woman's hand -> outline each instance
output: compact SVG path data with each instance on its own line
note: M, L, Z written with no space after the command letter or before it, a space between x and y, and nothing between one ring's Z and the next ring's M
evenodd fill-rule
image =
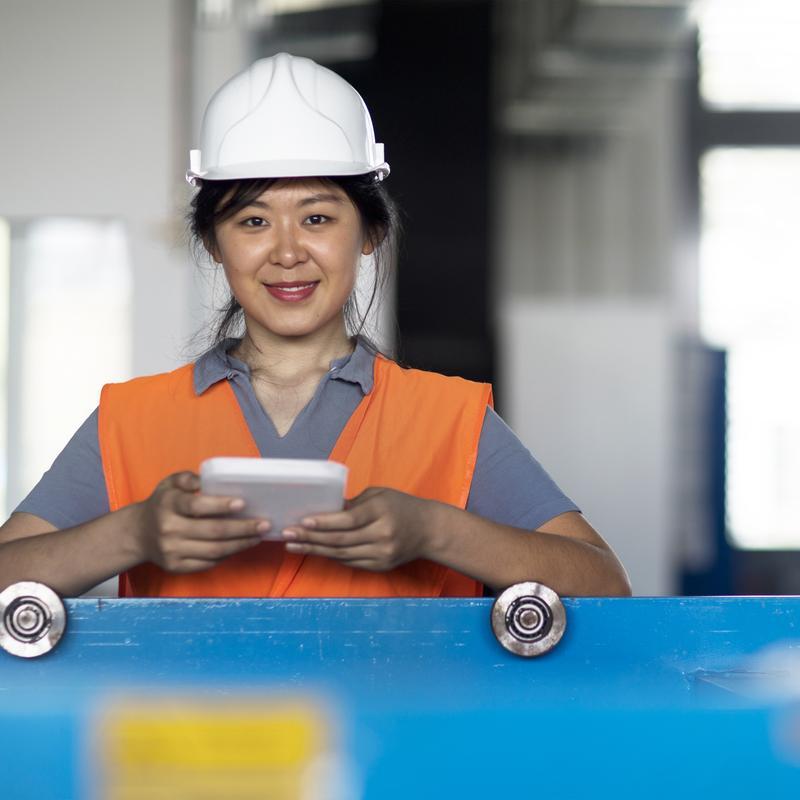
M376 571L387 571L412 560L426 556L432 514L437 504L393 489L372 487L347 503L344 511L314 515L304 519L302 526L293 526L282 532L288 552L329 557L352 567Z
M143 560L152 562L169 572L186 573L209 569L225 558L258 544L270 527L269 521L254 519L229 519L224 516L242 510L245 502L240 499L199 494L200 478L193 472L181 472L169 476L160 482L148 499L139 504L141 522L138 527L139 547Z

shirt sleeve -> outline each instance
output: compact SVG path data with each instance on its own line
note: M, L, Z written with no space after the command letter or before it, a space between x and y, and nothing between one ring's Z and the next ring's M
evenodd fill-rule
M96 408L80 427L26 498L18 505L15 511L33 514L49 522L58 529L69 528L86 522L108 513L110 509L99 447L98 422L98 412Z
M533 531L553 517L569 511L579 511L578 507L564 494L514 433L492 409L487 406L480 438L476 464L466 510L495 522Z

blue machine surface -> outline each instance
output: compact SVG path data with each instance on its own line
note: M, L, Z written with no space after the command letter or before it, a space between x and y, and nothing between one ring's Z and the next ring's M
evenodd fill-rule
M788 652L799 646L800 598L716 598L565 599L568 629L553 652L530 660L502 650L489 627L491 600L67 600L68 624L63 641L52 653L29 661L0 652L0 797L4 800L85 800L90 794L92 752L88 747L99 710L118 696L316 698L334 712L336 741L352 767L352 800L435 797L496 798L800 798L800 710L785 687L790 676L757 669L756 655L779 644Z

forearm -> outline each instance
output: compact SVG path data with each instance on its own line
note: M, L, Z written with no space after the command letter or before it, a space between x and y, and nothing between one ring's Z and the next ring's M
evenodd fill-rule
M143 559L136 545L136 534L139 523L139 510L135 504L73 528L19 538L0 545L0 589L18 581L31 580L46 584L63 596L77 596L103 581L140 563Z
M630 587L624 569L612 551L607 546L551 532L527 531L495 523L452 506L434 503L430 515L431 524L427 557L473 577L495 590L501 590L517 582L534 580L546 584L562 596L630 596Z

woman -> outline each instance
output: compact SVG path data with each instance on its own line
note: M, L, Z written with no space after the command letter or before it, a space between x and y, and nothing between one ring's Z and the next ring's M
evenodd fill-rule
M0 530L0 588L22 578L43 581L64 595L78 594L118 572L123 596L471 596L523 580L538 579L563 594L629 594L627 576L613 553L491 409L489 386L403 368L379 354L358 331L351 300L361 259L372 255L379 268L396 231L396 215L381 181L390 173L362 99L344 80L309 60L281 54L258 62L223 86L210 103L203 122L202 151L192 151L189 179L200 186L191 206L194 236L223 268L233 294L213 348L197 361L172 372L104 387L99 405L40 482ZM283 542L261 542L269 521L233 518L242 501L200 494L197 471L203 459L216 455L332 458L349 466L348 504L342 512L316 515L281 533ZM225 338L242 321L242 337Z

